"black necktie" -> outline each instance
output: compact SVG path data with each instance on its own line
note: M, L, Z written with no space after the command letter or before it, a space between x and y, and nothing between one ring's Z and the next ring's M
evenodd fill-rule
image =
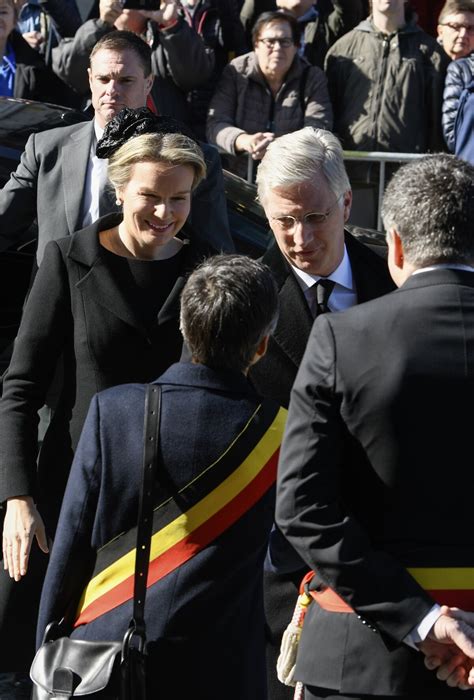
M322 278L316 282L315 287L316 287L315 292L316 301L315 316L326 313L331 312L328 303L329 299L334 287L335 282L329 279Z

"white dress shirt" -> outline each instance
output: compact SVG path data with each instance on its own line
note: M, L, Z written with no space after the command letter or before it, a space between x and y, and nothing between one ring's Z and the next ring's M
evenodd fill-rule
M325 278L333 281L335 285L328 301L328 306L331 311L338 311L347 309L357 304L357 295L354 284L352 270L345 244L344 247L343 259L337 268L329 275ZM314 295L312 288L321 278L321 276L307 273L291 265L292 270L304 294L309 307L311 308Z
M107 173L108 159L100 159L95 154L97 143L105 131L94 121L94 136L92 140L82 203L81 211L82 227L86 226L99 219L99 204L101 195L108 182Z

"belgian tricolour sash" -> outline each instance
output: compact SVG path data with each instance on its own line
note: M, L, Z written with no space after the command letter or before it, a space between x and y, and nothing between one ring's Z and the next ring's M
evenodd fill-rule
M275 482L278 457L287 411L266 403L258 406L242 431L215 462L209 465L196 477L175 495L157 506L154 511L150 558L147 587L152 585L183 564L211 543L254 506ZM133 598L136 527L103 546L98 552L95 567L92 576L81 597L74 627L90 622L105 613Z

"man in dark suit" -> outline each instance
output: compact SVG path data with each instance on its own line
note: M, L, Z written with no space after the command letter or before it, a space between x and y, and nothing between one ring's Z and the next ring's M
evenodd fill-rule
M345 170L341 146L336 137L328 131L308 127L281 137L271 144L258 169L257 182L259 197L275 237L275 243L262 258L274 274L279 290L281 312L276 329L270 341L267 357L252 371L252 379L261 394L278 400L281 405L288 406L291 389L302 358L315 316L323 310L337 311L382 295L394 288L384 259L372 249L356 240L344 227L349 217L352 200L351 187ZM317 303L317 289L319 280L329 280L333 285L324 310Z
M69 235L95 220L100 215L115 210L114 197L110 198L107 192L106 161L95 158L95 147L107 122L125 107L136 108L145 106L153 83L150 48L141 38L130 32L114 31L102 38L93 49L89 71L89 80L95 119L86 123L54 129L30 136L18 167L0 193L0 251L21 240L36 218L38 226L38 262L41 262L45 246L49 241ZM209 172L194 194L190 222L198 235L216 250L233 250L228 224L222 172L218 153L214 147L202 145Z
M340 314L326 314L315 322L292 393L288 422L280 459L276 518L278 526L315 574L308 587L312 601L306 615L296 665L296 679L305 684L305 700L314 698L463 697L459 691L445 686L423 666L423 656L449 686L474 686L474 615L440 608L438 603L473 611L474 568L471 489L472 469L471 409L474 386L474 168L452 156L438 155L401 167L387 188L383 210L388 243L390 272L399 289L391 294Z
M356 240L344 227L350 213L352 198L351 187L345 170L341 146L336 137L328 131L308 127L276 139L269 147L258 170L257 181L259 196L274 234L276 244L264 255L263 260L273 272L279 289L280 313L277 326L270 339L267 355L251 372L252 380L260 394L276 399L282 406L288 406L291 389L304 353L315 315L328 310L336 311L390 292L394 287L384 259L372 249ZM269 694L272 700L287 700L293 694L276 679L276 665L282 634L291 617L300 582L305 572L303 563L296 554L293 562L288 564L285 572L265 571L265 599L269 636L267 649ZM320 281L325 284L333 285L328 301L318 305L317 291ZM281 536L276 529L272 534L273 549L277 548Z

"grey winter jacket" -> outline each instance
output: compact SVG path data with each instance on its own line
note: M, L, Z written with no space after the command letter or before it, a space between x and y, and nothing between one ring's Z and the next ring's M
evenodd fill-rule
M326 72L335 115L335 133L341 138L345 149L372 151L418 152L443 150L441 126L441 108L447 57L434 39L421 30L413 21L407 23L403 28L389 36L377 30L369 18L335 43L328 53L326 59Z
M442 120L443 132L446 144L451 152L455 153L455 124L461 93L474 77L474 52L467 57L454 61L449 64L447 72L443 99L442 114Z
M235 154L235 141L242 132L252 134L263 131L271 131L277 136L285 134L306 126L312 126L327 129L332 129L332 110L327 88L326 77L321 69L309 65L307 61L296 55L282 86L274 98L259 67L254 52L250 52L233 60L224 70L210 105L207 123L207 136L209 141L228 153ZM300 94L302 86L305 94Z

